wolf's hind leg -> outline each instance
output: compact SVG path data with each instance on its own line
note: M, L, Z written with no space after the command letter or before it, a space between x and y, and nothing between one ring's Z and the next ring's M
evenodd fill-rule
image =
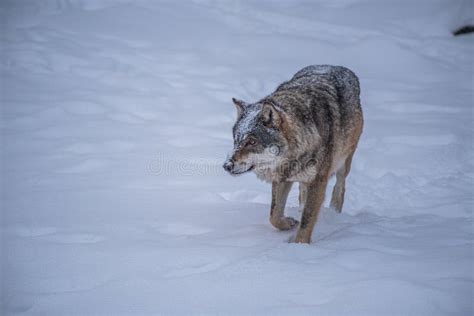
M333 190L331 200L330 207L334 209L339 213L342 211L344 201L345 189L345 182L346 178L350 171L352 159L354 152L350 153L344 163L336 173L336 183Z
M301 213L304 209L305 204L307 197L307 187L304 183L300 182L299 185L299 210Z
M272 196L270 216L270 221L273 226L280 230L289 230L296 226L299 223L293 217L284 217L284 210L287 198L292 186L292 182L272 182Z

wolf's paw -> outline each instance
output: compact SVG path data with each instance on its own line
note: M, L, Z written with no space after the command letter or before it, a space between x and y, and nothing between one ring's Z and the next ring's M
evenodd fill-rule
M272 219L271 217L270 221L274 227L275 227L280 230L290 230L297 226L299 223L298 221L291 217L280 217L282 218Z

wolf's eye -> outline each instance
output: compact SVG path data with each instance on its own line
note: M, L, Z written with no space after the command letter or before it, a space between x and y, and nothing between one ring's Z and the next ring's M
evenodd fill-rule
M248 144L252 146L253 146L257 143L256 142L255 138L251 137L251 139L250 137L247 143Z

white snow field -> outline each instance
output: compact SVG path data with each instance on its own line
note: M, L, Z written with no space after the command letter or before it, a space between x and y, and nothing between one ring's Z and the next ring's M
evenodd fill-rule
M5 1L1 1L1 165L1 255L2 315L302 315L473 315L473 200L474 186L473 75L474 35L452 36L451 31L473 20L473 1L381 1L375 0L327 1ZM337 64L352 68L360 77L366 126L348 180L343 214L323 208L310 245L287 243L294 232L277 232L268 221L271 187L251 174L232 178L220 167L232 147L232 125L236 116L232 96L253 102L266 95L301 68L311 64ZM290 195L286 213L299 218L296 185Z

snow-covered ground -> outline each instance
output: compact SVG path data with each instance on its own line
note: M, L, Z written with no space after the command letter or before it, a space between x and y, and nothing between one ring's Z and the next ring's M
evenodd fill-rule
M474 35L454 37L449 32L472 19L472 1L380 1L376 0L310 1L78 1L1 1L1 165L1 258L2 312L6 315L199 314L468 315L473 313L473 191L474 182L473 115L473 75ZM255 102L303 67L312 64L339 64L353 69L360 77L366 126L348 180L345 207L340 216L325 208L316 227L311 245L288 244L292 232L278 232L268 223L270 186L249 175L236 178L226 175L221 166L232 146L231 129L235 115L231 96ZM287 212L298 218L296 186L290 196Z

